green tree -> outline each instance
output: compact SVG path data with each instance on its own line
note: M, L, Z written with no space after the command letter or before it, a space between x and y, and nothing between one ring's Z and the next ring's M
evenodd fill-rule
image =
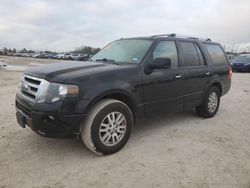
M85 54L92 55L100 51L100 48L95 48L88 46L84 46L76 48L73 52L76 53Z
M28 50L28 53L34 53L36 52L32 50Z
M19 52L23 53L27 53L27 49L25 48L24 48Z

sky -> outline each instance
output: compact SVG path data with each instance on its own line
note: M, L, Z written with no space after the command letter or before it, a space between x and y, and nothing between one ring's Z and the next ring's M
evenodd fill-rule
M0 49L4 47L20 49L26 48L36 50L69 51L81 46L86 45L97 47L102 47L111 41L124 37L144 36L167 33L176 33L191 36L208 37L225 45L229 45L240 48L250 46L250 0L104 0L27 0L23 1L17 0L0 0Z

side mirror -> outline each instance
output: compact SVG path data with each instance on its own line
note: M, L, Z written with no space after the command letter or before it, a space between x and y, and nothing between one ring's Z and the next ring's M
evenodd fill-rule
M153 63L149 63L145 68L145 70L144 70L146 74L148 74L152 73L153 70L158 69L170 69L171 67L171 59L167 58L158 58L154 59Z
M154 59L153 63L151 63L149 64L151 69L170 69L171 65L171 59L167 58L158 58Z

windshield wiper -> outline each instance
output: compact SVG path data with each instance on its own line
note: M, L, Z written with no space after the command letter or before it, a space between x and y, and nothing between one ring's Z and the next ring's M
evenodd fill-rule
M94 60L97 61L110 62L115 64L118 65L120 64L114 61L116 60L104 58L102 59L98 59Z
M96 61L106 61L104 62L110 61L114 62L116 60L111 59L103 58L101 59L96 59Z

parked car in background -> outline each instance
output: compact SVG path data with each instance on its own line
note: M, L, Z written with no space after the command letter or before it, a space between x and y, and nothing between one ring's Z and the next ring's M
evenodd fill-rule
M75 61L79 60L80 56L80 54L77 54L73 53L67 56L67 60L77 60Z
M51 54L47 54L46 57L48 59L55 59L55 55L57 54L49 53Z
M250 72L250 54L245 54L247 55L241 55L235 58L232 63L232 69L233 71L244 72Z
M0 59L0 68L5 67L7 66L7 62L6 64L3 59Z
M63 57L63 60L72 60L70 58L72 54L70 53L65 53Z
M33 55L33 53L21 53L21 56L24 57L32 57Z
M14 53L13 56L20 57L21 57L21 53Z
M37 58L41 55L39 54L34 54L33 53L32 58Z
M79 59L79 61L88 61L89 59L90 57L91 59L92 55L86 54L82 54Z
M63 59L64 58L64 54L60 53L62 54L57 54L55 55L55 59Z
M43 59L47 59L47 53L41 53L37 58Z

